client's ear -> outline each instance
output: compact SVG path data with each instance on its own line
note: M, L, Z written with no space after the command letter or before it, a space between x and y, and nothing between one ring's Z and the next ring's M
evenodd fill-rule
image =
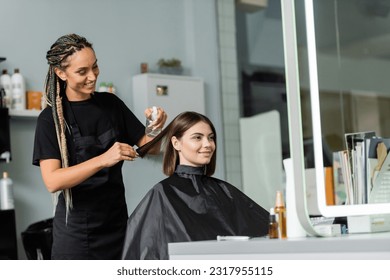
M174 136L171 138L171 142L175 150L176 149L178 151L180 151L181 147L181 144L179 140Z

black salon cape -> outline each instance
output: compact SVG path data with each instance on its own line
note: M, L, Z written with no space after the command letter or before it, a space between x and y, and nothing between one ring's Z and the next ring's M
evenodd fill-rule
M130 216L128 220L127 229L122 259L168 259L168 243L177 242L207 240L215 240L218 235L242 235L254 237L267 235L269 213L239 190L230 184L218 179L204 175L203 168L179 165L174 174L154 186L145 196Z

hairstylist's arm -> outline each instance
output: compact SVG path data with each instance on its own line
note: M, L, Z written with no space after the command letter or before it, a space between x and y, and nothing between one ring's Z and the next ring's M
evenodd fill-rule
M64 168L61 167L61 161L56 159L51 159L41 160L40 164L43 180L49 192L53 192L74 187L87 179L103 168L110 167L123 160L133 161L137 156L135 150L128 144L116 142L109 150L102 154L86 161L70 167Z

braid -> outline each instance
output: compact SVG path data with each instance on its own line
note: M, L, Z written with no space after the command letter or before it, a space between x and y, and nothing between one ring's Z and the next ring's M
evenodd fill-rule
M52 114L54 121L56 131L57 139L59 145L61 157L62 167L69 167L69 157L65 132L65 120L63 110L62 97L65 93L66 83L57 76L55 72L56 68L63 70L67 68L68 64L67 59L71 55L85 47L92 48L92 44L88 42L85 38L75 34L70 34L61 37L52 45L46 56L49 65L49 69L45 81L45 96L48 106L52 106ZM72 208L72 198L70 189L65 189L63 192L66 205L66 221L67 219L69 210ZM57 201L58 192L55 198L55 205Z
M62 162L62 166L65 167L69 167L68 151L67 147L67 143L65 133L65 121L63 113L62 101L62 97L60 95L60 88L59 83L57 80L57 85L56 108L58 119L58 126L56 126L57 136L58 141L59 143ZM70 210L73 207L72 202L71 190L66 188L63 192L66 205L66 222L67 220L69 208Z

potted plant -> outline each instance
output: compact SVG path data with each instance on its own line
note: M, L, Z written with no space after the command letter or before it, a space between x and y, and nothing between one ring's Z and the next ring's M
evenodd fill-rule
M181 65L181 61L180 60L176 58L168 59L162 59L161 57L157 63L157 64L159 68L159 72L165 74L169 74L178 75L182 74L183 69Z

